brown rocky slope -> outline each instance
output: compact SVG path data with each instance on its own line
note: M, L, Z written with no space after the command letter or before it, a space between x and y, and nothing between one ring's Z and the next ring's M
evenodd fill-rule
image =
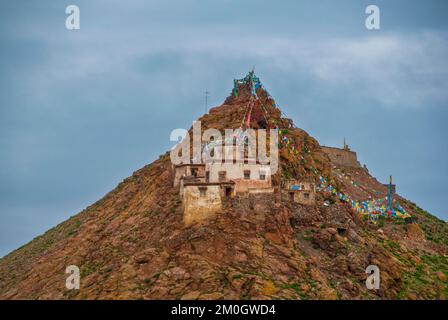
M417 219L418 223L406 224L398 220L381 220L376 226L360 220L347 206L328 194L319 193L316 206L305 206L268 199L234 198L219 214L203 223L185 227L182 221L182 204L178 189L173 187L173 171L168 152L151 164L137 171L99 201L0 260L0 298L7 299L275 299L446 299L448 292L447 276L448 272L448 225L401 197L401 205ZM291 128L292 121L283 117L267 93L260 88L258 95L280 127L290 128L288 135L297 148L309 150L300 161L282 148L281 155L281 169L274 181L277 185L281 177L313 176L310 170L312 166L327 176L331 176L339 187L359 199L386 192L385 188L364 169L339 168L332 165L317 141L301 129ZM249 96L249 90L241 90L238 97L230 96L223 105L212 109L200 119L204 128L239 128ZM368 291L364 282L366 278L365 268L371 264L378 265L381 271L381 290ZM65 285L65 268L69 265L78 265L81 271L81 290L66 290ZM363 188L355 188L346 176ZM255 121L252 126L256 128L260 123Z

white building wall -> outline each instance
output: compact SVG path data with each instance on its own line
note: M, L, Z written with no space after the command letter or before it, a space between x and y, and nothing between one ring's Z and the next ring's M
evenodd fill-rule
M244 179L244 170L250 170L250 180L260 180L260 171L263 171L265 174L265 180L270 183L271 179L271 173L269 165L254 164L242 163L213 163L207 164L205 170L210 172L210 182L219 182L219 171L226 171L226 180L235 180Z

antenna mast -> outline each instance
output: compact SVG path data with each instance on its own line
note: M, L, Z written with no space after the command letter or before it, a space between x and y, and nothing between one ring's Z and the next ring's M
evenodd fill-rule
M210 92L206 89L204 93L205 97L205 107L204 105L205 109L205 113L207 113L208 101L208 97Z

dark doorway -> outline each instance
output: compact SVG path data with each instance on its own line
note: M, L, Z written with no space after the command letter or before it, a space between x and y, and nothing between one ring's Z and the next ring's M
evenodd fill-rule
M337 231L340 236L346 236L347 232L347 229L345 228L340 227L336 229L338 230Z
M258 120L258 125L260 129L267 129L268 125L268 123L263 119L259 121Z

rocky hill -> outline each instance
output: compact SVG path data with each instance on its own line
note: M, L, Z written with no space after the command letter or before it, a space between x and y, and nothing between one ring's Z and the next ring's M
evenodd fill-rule
M402 218L382 217L373 223L361 217L345 202L326 190L318 191L316 205L302 205L285 201L256 200L236 197L217 214L204 222L184 226L182 201L178 188L173 187L173 170L168 152L154 162L137 171L99 201L0 260L0 298L5 299L445 299L448 295L448 225L402 197L396 196L401 205L414 219L414 223L406 223ZM331 163L317 141L286 118L264 88L257 88L257 95L266 110L254 109L250 125L254 128L267 125L262 120L268 115L268 121L276 124L298 152L294 153L282 144L280 159L280 170L273 178L274 186L279 186L283 178L306 177L317 180L316 172L330 179L335 186L356 200L369 199L387 194L387 188L368 173L367 169L339 167ZM237 93L233 92L221 106L213 108L201 118L203 128L239 128L252 92L243 84ZM366 290L366 266L376 264L381 270L381 290ZM65 268L69 265L78 265L81 271L81 290L67 290Z

